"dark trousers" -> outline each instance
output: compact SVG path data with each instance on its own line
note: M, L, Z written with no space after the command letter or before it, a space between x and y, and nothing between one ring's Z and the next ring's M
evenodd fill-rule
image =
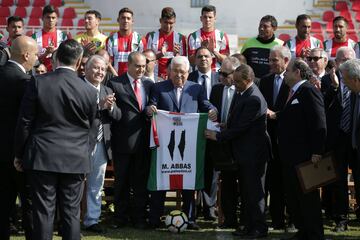
M237 179L238 179L238 175L237 171L221 171L220 177L221 181L221 206L224 216L224 224L231 225L236 225L238 221L237 220L237 216L236 211L237 213L238 199L239 197Z
M151 193L150 204L149 222L153 225L159 225L160 223L160 218L164 213L164 206L166 194L166 191L152 191ZM182 208L183 212L187 215L190 222L195 222L195 207L194 190L182 190L182 195L183 203Z
M324 240L324 233L322 219L320 198L318 190L307 193L303 193L297 176L296 171L294 166L288 166L283 165L283 173L284 181L286 192L287 200L287 204L293 216L295 226L299 230L298 234L301 240Z
M148 199L147 183L149 171L149 161L146 157L146 153L140 150L132 154L121 154L113 151L114 161L115 185L114 191L115 205L115 215L118 221L125 223L131 220L134 224L139 222L144 223L146 220L146 206ZM133 195L131 196L131 191Z
M265 214L265 192L264 188L265 180L266 165L266 161L261 161L253 163L240 164L238 174L240 186L241 202L244 213L243 215L245 219L244 223L246 228L250 231L257 231L261 233L267 232L267 228Z
M31 204L30 189L28 184L26 180L26 173L17 172L11 163L0 164L0 231L0 238L5 240L10 239L10 225L9 221L16 202L16 198L19 193L21 204L22 222L22 226L25 232L25 238L28 240L33 239L37 239L32 237L32 219Z
M325 199L325 205L327 213L331 214L336 223L346 222L347 218L349 205L348 192L348 165L353 166L356 161L356 155L355 151L351 148L351 134L347 134L342 131L339 136L333 152L336 167L339 178L337 181L323 188ZM356 169L355 174L356 176Z
M34 238L37 240L49 240L53 239L53 227L56 203L58 201L62 223L62 239L67 240L80 240L80 204L82 197L84 185L85 174L73 174L59 173L40 171L30 171L29 176L33 199Z

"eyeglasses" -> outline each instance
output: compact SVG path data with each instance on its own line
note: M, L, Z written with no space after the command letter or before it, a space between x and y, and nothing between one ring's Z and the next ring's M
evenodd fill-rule
M147 59L146 60L146 64L150 64L148 63L156 61L156 59L151 59L153 60Z
M316 56L314 57L306 57L307 61L310 62L315 61L316 62L323 58L324 57L320 57Z
M224 72L220 70L218 70L218 74L224 76L222 77L226 78L230 75L234 73L234 71L233 71L229 73Z

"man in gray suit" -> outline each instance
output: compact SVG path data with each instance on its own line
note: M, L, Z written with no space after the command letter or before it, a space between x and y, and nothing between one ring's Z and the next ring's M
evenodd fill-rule
M102 190L104 182L107 162L112 159L112 153L110 140L111 134L110 129L110 125L113 120L118 121L121 119L121 110L116 106L115 101L116 100L111 89L103 85L102 82L106 74L107 67L106 60L102 57L98 55L93 55L87 60L85 67L85 81L97 91L98 95L97 99L98 103L98 109L96 118L93 125L91 140L96 141L90 145L94 147L91 157L92 168L91 172L87 175L86 194L87 207L85 216L83 220L83 224L86 230L97 233L103 233L104 231L98 224L101 212L101 200Z
M80 63L83 50L81 45L74 40L67 40L60 44L57 52L58 66L54 72L36 76L31 79L24 96L21 107L15 138L15 157L14 164L18 171L24 169L28 170L32 195L34 226L34 239L41 240L51 240L53 236L53 223L56 202L59 204L63 227L63 239L80 240L80 205L83 189L85 176L90 170L90 154L89 133L97 111L97 91L77 76L76 71Z

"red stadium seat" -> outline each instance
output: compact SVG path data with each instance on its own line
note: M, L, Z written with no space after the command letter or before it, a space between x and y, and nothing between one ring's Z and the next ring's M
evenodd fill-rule
M42 7L33 7L31 11L30 17L33 18L41 18L42 16Z
M324 37L322 33L317 33L312 36L318 39L322 42L324 41Z
M346 1L338 1L335 6L335 10L340 11L348 10L348 6Z
M26 7L17 7L15 10L14 15L17 16L24 18L28 17L27 16L27 12Z
M29 18L28 24L26 25L31 26L41 26L41 23L40 18Z
M35 7L44 7L46 5L46 1L44 0L34 0L32 6Z
M322 20L328 22L334 21L333 20L335 16L334 12L329 10L330 11L326 11L323 13Z
M5 26L7 26L7 18L5 17L0 17L0 25Z
M84 27L85 25L85 19L81 18L83 19L79 19L77 26L80 27Z
M54 6L57 7L61 7L63 5L63 1L61 0L50 0L49 4Z
M350 12L347 10L346 11L342 11L340 12L340 16L342 16L349 21L352 21L352 17Z
M291 37L290 35L286 33L283 33L279 35L278 38L285 42L289 40Z
M357 12L355 18L356 21L359 22L360 22L360 12Z
M356 42L360 41L359 40L359 39L356 33L354 32L355 33L348 34L348 37Z
M65 8L63 14L62 18L65 18L72 19L76 18L76 13L74 8L70 7L69 8Z
M333 32L333 22L328 22L326 26L326 32Z
M357 11L355 12L360 11L360 1L354 1L352 4L351 10L355 11Z
M321 33L322 31L322 27L320 23L318 22L312 22L311 27L311 32L316 33Z
M30 1L28 0L18 0L16 6L19 7L28 7L30 5Z
M69 18L63 18L61 24L62 27L73 27L74 23L73 25L73 19Z
M1 6L4 7L9 7L14 5L14 0L2 0L1 2Z
M10 12L10 8L8 7L0 7L0 17L7 17L11 16Z

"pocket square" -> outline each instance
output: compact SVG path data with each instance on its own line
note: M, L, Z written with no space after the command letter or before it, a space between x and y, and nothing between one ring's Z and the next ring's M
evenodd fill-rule
M295 104L299 104L299 103L298 99L294 99L291 103L291 105Z

